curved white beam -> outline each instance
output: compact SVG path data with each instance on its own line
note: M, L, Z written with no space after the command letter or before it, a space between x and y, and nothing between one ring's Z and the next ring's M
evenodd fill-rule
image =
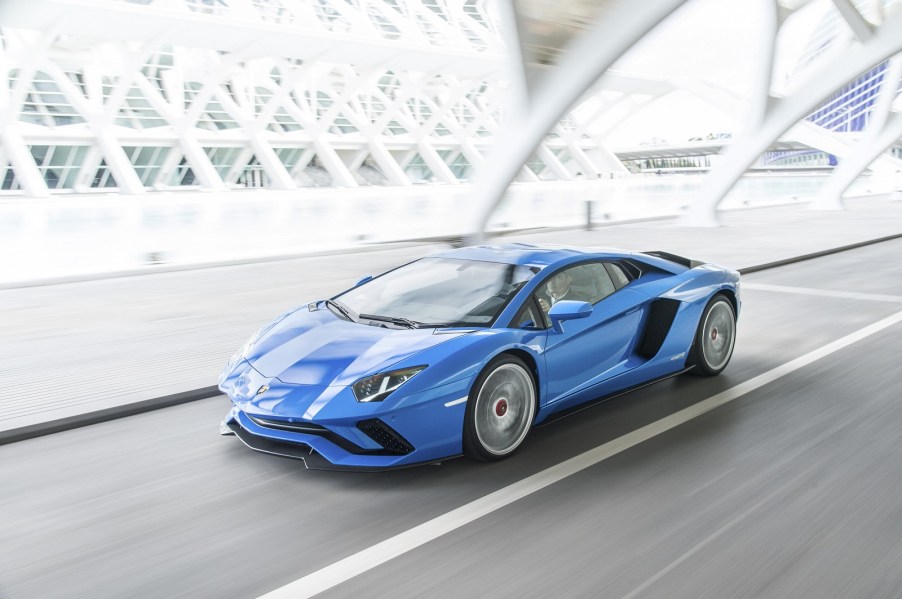
M878 31L866 44L853 47L823 72L817 73L793 95L773 102L760 126L732 143L721 160L704 181L699 199L691 205L681 223L687 226L718 226L717 207L723 199L758 156L765 152L770 145L826 98L847 83L894 54L902 51L902 36L898 35L902 27L902 12L885 21Z
M902 114L896 112L887 121L883 129L876 137L872 138L865 143L859 143L856 147L856 151L840 163L833 172L825 187L809 207L813 209L824 210L840 210L844 208L842 196L851 185L871 163L898 140L902 137Z
M879 94L871 112L867 129L862 139L854 146L853 151L844 156L825 186L809 206L817 210L839 210L844 208L843 194L860 174L871 165L872 172L878 159L890 163L890 172L898 172L902 167L902 160L882 153L902 135L902 115L897 114L890 116L892 105L897 95L899 81L902 76L902 54L897 54L890 60L884 73L883 80Z
M506 189L547 133L611 65L636 43L687 0L649 0L640 3L622 2L604 18L567 48L559 65L547 71L545 77L538 82L524 112L515 110L524 104L519 97L511 100L512 108L496 138L492 154L476 181L472 207L475 217L470 227L475 242L481 240L489 219L499 204Z

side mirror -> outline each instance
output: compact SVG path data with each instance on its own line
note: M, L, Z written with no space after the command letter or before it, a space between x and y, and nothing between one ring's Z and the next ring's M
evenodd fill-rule
M355 288L360 286L364 284L373 279L373 275L367 275L362 278L358 280L354 286Z
M591 315L593 309L591 304L586 302L567 300L563 300L554 304L549 311L548 316L552 323L553 327L556 332L563 332L562 321L585 318Z

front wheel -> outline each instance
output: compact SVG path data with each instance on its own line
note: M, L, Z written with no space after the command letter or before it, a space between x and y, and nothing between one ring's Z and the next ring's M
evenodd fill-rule
M500 460L510 455L522 444L529 432L534 418L536 406L536 393L534 379L527 365L520 359L511 355L502 355L491 362L477 378L468 400L464 426L463 445L464 451L469 457L483 461Z
M714 296L705 308L699 323L691 353L691 359L694 367L691 373L700 376L714 376L720 373L727 365L731 357L735 343L736 331L736 322L735 311L731 302L723 295L719 294Z

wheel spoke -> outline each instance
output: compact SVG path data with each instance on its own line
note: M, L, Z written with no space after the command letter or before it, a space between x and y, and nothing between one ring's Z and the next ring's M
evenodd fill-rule
M484 381L476 399L475 412L475 427L478 440L485 450L495 455L504 455L516 449L525 437L530 426L535 405L535 393L531 376L522 367L508 362L498 367Z
M735 342L735 321L732 308L724 299L715 303L709 310L701 332L702 354L707 366L713 370L720 370L729 359Z

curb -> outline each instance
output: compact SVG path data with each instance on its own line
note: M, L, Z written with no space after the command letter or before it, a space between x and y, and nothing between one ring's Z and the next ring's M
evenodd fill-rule
M55 420L0 432L0 446L29 439L126 417L182 404L210 398L221 394L217 387L211 386L146 400ZM892 235L781 260L739 269L740 274L749 274L809 260L902 238L902 233Z
M218 388L214 386L187 391L165 396L107 408L92 412L67 417L0 432L0 446L7 444L117 419L212 397L220 394Z
M817 258L884 242L902 238L902 233L900 233L879 238L851 244L817 252L782 260L775 261L759 265L738 269L739 274L749 274Z

